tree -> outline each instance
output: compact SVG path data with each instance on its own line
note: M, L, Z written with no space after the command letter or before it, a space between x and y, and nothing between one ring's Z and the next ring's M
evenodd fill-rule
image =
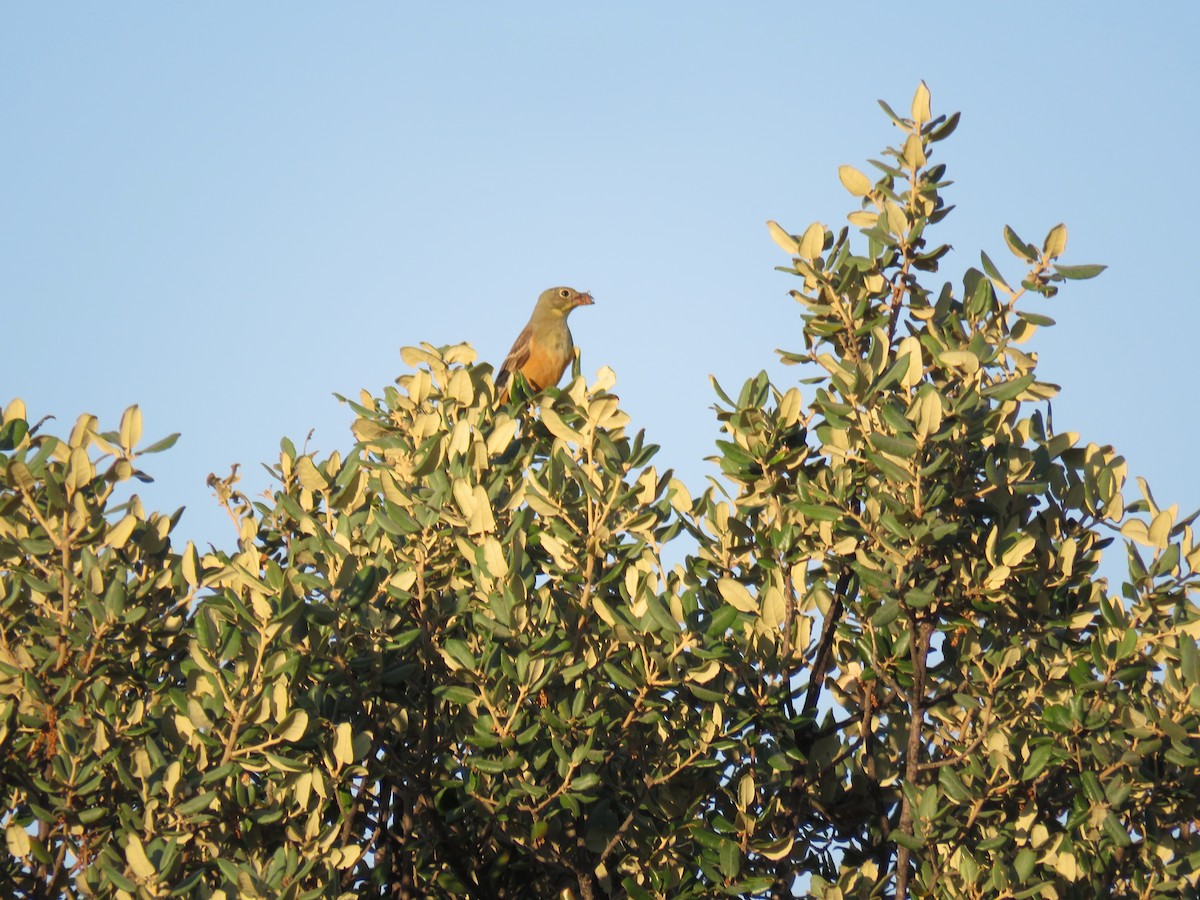
M85 415L65 441L31 426L19 400L6 408L0 433L0 789L7 846L0 877L15 896L579 896L1060 897L1196 895L1200 686L1193 522L1151 496L1125 501L1125 463L1114 451L1053 430L1044 403L1054 394L1021 344L1052 320L1026 306L1103 267L1061 265L1067 229L1055 225L1039 249L1004 230L1022 275L1010 282L986 254L954 285L926 286L950 250L927 235L944 217L945 166L929 161L959 117L933 116L922 84L906 118L883 106L904 139L877 163L878 181L847 165L838 174L860 204L837 234L816 223L797 236L770 222L772 236L790 256L805 345L783 359L801 365L800 384L777 387L759 373L734 398L718 388L720 480L698 495L651 464L656 448L628 432L608 372L496 408L492 375L467 346L406 348L398 385L354 400L353 451L320 459L283 440L270 496L256 501L238 490L237 472L211 482L238 529L234 551L171 546L174 517L145 512L135 496L118 503L140 462L141 427L135 406L112 434ZM1117 595L1098 574L1100 553L1120 536L1130 576Z

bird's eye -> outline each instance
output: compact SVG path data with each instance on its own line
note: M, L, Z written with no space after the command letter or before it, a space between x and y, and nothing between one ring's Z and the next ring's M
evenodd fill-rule
M564 288L559 290L560 297L567 299L570 295L570 291Z

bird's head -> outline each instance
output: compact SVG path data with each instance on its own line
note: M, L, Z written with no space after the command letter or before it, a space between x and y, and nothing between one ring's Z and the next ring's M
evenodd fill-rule
M576 307L586 305L592 305L594 301L590 293L577 291L571 288L559 286L543 291L538 300L537 310L556 313L565 316Z

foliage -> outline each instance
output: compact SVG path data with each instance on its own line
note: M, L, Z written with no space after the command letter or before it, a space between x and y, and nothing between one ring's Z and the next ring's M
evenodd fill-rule
M926 236L944 217L945 167L929 160L959 117L932 116L923 84L906 118L883 106L904 139L874 165L878 181L847 165L839 177L859 203L846 230L769 228L790 257L805 344L782 357L801 366L800 384L777 387L760 373L733 398L718 387L720 481L698 496L650 463L657 448L627 431L609 372L497 408L491 373L466 346L408 348L397 386L347 402L355 412L353 452L320 458L283 440L270 496L253 500L238 490L237 472L210 481L238 529L234 551L171 546L175 517L146 512L127 489L144 454L168 448L173 437L139 451L141 420L134 406L111 434L85 415L64 440L30 426L22 403L9 404L0 427L0 819L7 841L0 882L13 895L257 897L392 896L534 897L889 896L1195 897L1200 851L1196 830L1200 739L1200 617L1191 598L1200 561L1190 522L1149 494L1126 501L1125 463L1114 451L1053 430L1027 339L1052 320L1026 306L1103 267L1060 265L1067 229L1055 225L1039 249L1004 230L1022 276L1010 282L986 255L954 285L926 286L950 249ZM1123 537L1130 576L1117 595L1097 573L1102 549Z

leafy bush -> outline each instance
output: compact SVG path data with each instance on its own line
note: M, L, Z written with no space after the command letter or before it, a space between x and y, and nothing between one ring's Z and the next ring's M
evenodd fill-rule
M236 472L211 482L238 529L233 552L172 546L173 517L148 512L124 492L146 453L167 449L173 437L139 451L141 420L134 406L112 434L84 415L65 440L31 427L20 400L5 409L0 434L0 823L8 839L0 880L14 896L477 897L940 896L1195 897L1200 688L1195 591L1200 557L1189 519L1157 504L1146 485L1127 501L1124 462L1114 451L1053 430L1041 404L1055 393L1021 345L1050 319L1026 306L1103 267L1060 264L1068 232L1056 225L1039 248L1004 230L1020 277L1007 276L986 254L954 284L927 285L950 249L927 235L944 217L945 167L930 160L959 117L932 116L923 84L906 118L883 106L904 139L873 164L878 180L844 165L840 180L859 202L846 230L769 228L791 260L804 345L783 358L802 367L800 384L778 388L759 373L734 398L717 387L721 480L697 496L651 463L656 447L627 432L609 372L497 409L491 373L467 346L407 348L397 386L354 400L354 450L319 460L283 440L269 500L253 501L238 490ZM1117 595L1097 573L1101 551L1122 536L1130 574Z

